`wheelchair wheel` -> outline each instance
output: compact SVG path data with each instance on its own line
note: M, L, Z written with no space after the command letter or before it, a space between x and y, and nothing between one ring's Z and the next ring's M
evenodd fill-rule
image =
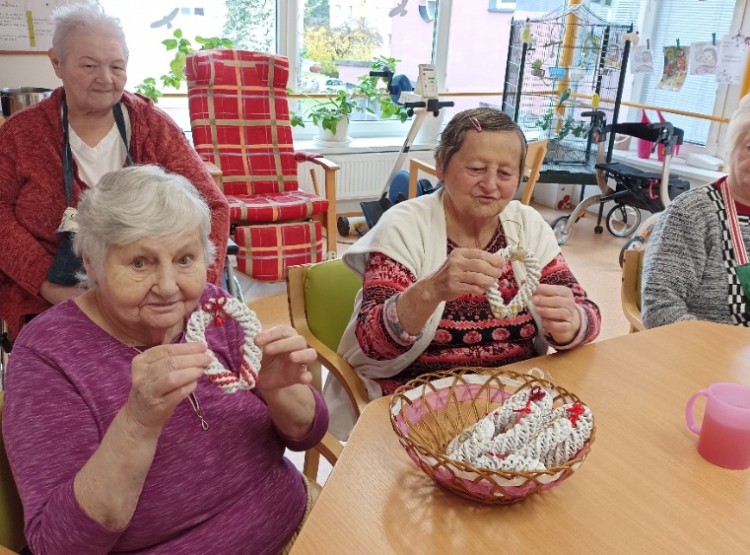
M641 222L641 215L640 210L629 205L621 204L617 204L611 209L607 215L606 220L607 229L613 236L620 237L625 237L630 235L636 231Z
M619 254L619 264L621 268L623 267L625 254L627 250L641 250L645 248L646 237L640 236L635 236L635 237L626 242L622 248Z
M558 245L563 245L567 242L570 237L571 233L569 232L566 233L565 228L571 215L565 215L557 218L550 224L552 228L556 238Z

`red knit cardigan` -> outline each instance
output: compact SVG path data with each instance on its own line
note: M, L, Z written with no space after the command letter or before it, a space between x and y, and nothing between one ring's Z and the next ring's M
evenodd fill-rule
M13 115L0 129L0 316L8 322L12 335L17 335L25 316L40 313L51 305L39 295L39 289L47 274L59 241L56 231L66 207L62 163L63 133L61 119L61 105L64 94L63 88L57 88L50 98ZM229 229L228 203L183 132L168 115L156 107L150 99L125 92L121 98L131 122L130 153L135 164L157 164L169 171L183 175L196 187L212 211L211 239L217 247L217 259L209 269L208 280L218 284L223 265ZM87 186L81 181L76 167L73 202L76 206L81 193Z

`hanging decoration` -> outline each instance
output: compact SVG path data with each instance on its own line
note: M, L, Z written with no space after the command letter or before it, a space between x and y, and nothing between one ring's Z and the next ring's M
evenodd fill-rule
M631 66L633 74L653 74L654 72L653 53L647 40L647 44L640 44L635 47L633 54L633 63Z
M735 84L741 83L744 72L750 39L750 37L739 34L733 35L726 35L722 40L720 46L716 77L718 83Z
M716 75L719 57L718 47L710 42L693 42L690 48L690 66L689 75Z
M687 75L687 71L690 47L681 47L678 39L677 46L668 46L663 49L664 63L663 76L656 88L678 92L681 90Z

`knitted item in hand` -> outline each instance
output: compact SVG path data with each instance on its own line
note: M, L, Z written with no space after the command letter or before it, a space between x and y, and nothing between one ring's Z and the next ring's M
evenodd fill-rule
M232 317L240 324L244 332L245 341L242 348L242 363L237 374L223 367L209 348L208 353L212 359L205 372L208 379L228 393L234 393L242 389L247 390L254 389L261 363L262 353L259 347L255 343L255 336L261 330L261 326L254 312L249 309L245 304L232 297L219 297L209 299L201 304L200 308L193 313L188 321L185 336L186 342L205 342L205 332L208 325L212 322L218 326L223 325L225 317Z
M499 319L513 318L528 305L535 290L539 283L541 272L541 266L539 260L530 252L521 247L512 248L508 246L497 252L508 260L522 262L526 268L526 278L520 285L516 295L506 304L503 299L496 281L487 291L487 297L494 316Z

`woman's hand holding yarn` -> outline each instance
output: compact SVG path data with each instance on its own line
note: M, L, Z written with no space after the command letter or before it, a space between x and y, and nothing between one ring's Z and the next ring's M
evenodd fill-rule
M482 295L498 278L503 262L502 257L480 249L462 248L457 248L452 251L441 267L432 275L428 279L430 288L434 295L436 300L449 302L463 295Z
M576 305L573 293L570 288L557 285L539 284L531 300L541 321L542 326L545 332L551 334L558 344L565 345L574 339L580 330L581 322L580 312Z
M266 391L280 389L298 384L306 385L312 382L312 376L308 370L308 366L316 361L317 355L315 350L307 346L305 339L289 326L276 326L258 333L255 339L256 344L262 349L263 357L260 372L258 378L258 386L261 391Z
M157 345L133 357L131 387L125 410L132 421L149 429L158 430L168 421L177 405L196 389L198 380L211 360L208 349L204 342Z

